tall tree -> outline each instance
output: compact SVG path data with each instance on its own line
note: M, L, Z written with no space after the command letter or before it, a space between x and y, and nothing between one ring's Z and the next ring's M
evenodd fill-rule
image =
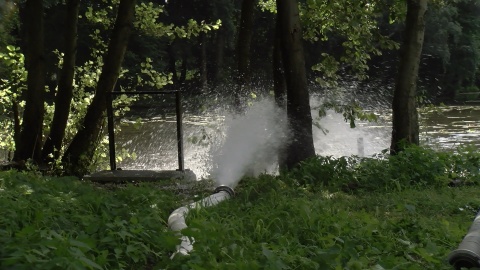
M281 38L281 34L280 23L278 19L277 20L275 30L275 35L273 49L273 58L272 65L274 85L274 93L276 104L281 108L285 108L286 90L285 74L283 68L282 61Z
M291 140L286 149L285 158L283 166L290 169L299 163L315 155L312 132L312 119L309 101L309 94L307 86L305 63L305 59L303 47L303 39L297 0L277 0L277 22L279 26L282 54L283 66L285 74L287 93L287 114L289 123Z
M117 15L114 26L108 46L107 52L104 58L104 63L100 77L97 84L96 93L88 109L82 125L64 154L63 160L66 165L66 172L77 175L81 175L85 173L87 168L91 163L95 149L98 144L104 121L104 115L106 108L106 99L109 92L113 91L120 73L121 66L126 51L129 38L132 30L135 10L135 0L121 0L118 9Z
M242 106L242 100L245 96L250 83L250 56L251 44L253 33L254 13L256 0L243 0L241 8L241 15L238 33L237 44L237 80L238 88L235 94L235 106L239 111Z
M419 128L416 97L417 83L419 66L424 39L425 19L425 13L427 9L427 0L407 0L407 12L405 24L404 39L400 51L400 60L395 85L394 96L392 106L393 120L392 139L390 148L391 154L395 154L404 149L407 144L419 144Z
M14 160L18 161L32 159L36 162L40 161L41 148L42 142L44 113L45 73L44 36L44 26L43 1L35 0L27 0L23 9L21 17L24 36L25 58L26 69L28 73L27 80L27 90L25 94L25 107L21 129L19 143L16 147L14 155Z
M199 39L200 53L199 57L200 69L200 85L202 92L206 90L208 86L207 62L207 37L205 33L200 33Z
M51 123L50 132L42 150L42 159L45 161L51 161L54 159L58 159L63 140L64 138L73 95L73 84L75 64L77 45L77 28L80 0L67 0L67 11L65 15L65 23L66 27L65 36L65 47L62 68L59 81L58 88L55 99L55 109L53 119Z

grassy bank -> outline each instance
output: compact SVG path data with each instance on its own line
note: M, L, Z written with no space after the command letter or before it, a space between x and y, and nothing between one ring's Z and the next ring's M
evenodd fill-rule
M194 251L188 256L169 259L178 241L176 236L166 228L166 220L171 212L192 199L206 197L208 185L198 184L188 188L171 181L154 184L101 187L72 178L49 178L30 173L0 172L0 269L376 269L452 269L445 260L448 253L455 249L467 231L480 205L480 190L477 185L478 168L472 170L479 155L441 156L417 149L394 159L356 161L349 159L318 158L304 164L298 170L275 177L266 175L242 180L236 190L237 196L214 207L192 211L187 218L188 228L182 233L195 238ZM444 183L454 175L468 185L457 187L450 187ZM429 162L422 166L417 164L423 157ZM451 168L449 172L442 170L442 165ZM421 176L424 182L411 180Z

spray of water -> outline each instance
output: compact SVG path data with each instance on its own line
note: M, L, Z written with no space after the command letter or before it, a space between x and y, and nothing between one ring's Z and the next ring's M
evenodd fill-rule
M226 185L233 188L243 176L248 175L256 176L261 173L271 173L276 171L278 164L277 160L278 154L285 142L288 135L287 130L287 122L286 113L275 105L273 100L266 98L254 102L248 107L246 112L242 115L228 115L225 120L226 131L224 144L215 154L213 158L215 166L213 173L213 177L219 185Z
M274 101L270 99L259 98L251 103L244 114L236 115L228 113L229 109L216 103L205 112L185 112L184 117L184 149L185 167L193 171L199 179L209 178L216 180L219 185L226 185L234 187L241 177L247 174L255 176L261 173L276 173L278 169L277 154L285 143L288 135L286 113L276 106ZM310 100L313 118L329 133L325 135L320 129L313 127L313 134L316 153L320 155L347 156L354 154L369 156L379 152L388 147L391 127L380 123L357 123L357 128L351 129L343 119L343 115L330 111L321 119L316 119L318 115L317 107L324 101L322 96L312 95ZM138 155L136 160L126 159L118 165L125 169L156 170L169 170L177 168L177 154L175 116L166 117L154 117L144 122L139 129L125 127L117 137L118 146ZM362 142L362 154L360 154L358 142ZM344 92L350 93L351 87Z

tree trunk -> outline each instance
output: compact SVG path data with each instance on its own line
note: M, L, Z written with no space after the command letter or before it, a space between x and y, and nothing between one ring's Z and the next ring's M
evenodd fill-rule
M187 67L188 57L187 55L184 51L182 55L182 60L180 77L179 79L180 83L184 84L186 81L187 70L188 66Z
M13 119L14 125L14 137L13 135L15 145L20 145L21 139L20 140L21 127L19 107L18 101L15 99L13 99L12 102Z
M280 24L278 18L277 19L275 31L275 36L273 50L273 69L274 89L274 93L276 104L281 108L286 109L286 92L287 92L286 88L285 73L283 67L282 59L281 40Z
M223 79L224 73L223 74L224 62L224 58L225 36L225 31L221 29L217 31L216 36L216 42L215 47L216 45L215 54L215 64L214 69L213 82L214 86L218 85Z
M407 12L404 37L404 41L401 46L399 67L396 79L396 83L392 107L393 111L393 117L392 121L393 125L391 146L390 148L391 154L395 154L404 149L409 144L419 144L419 129L416 99L416 93L418 73L424 37L424 31L425 27L424 18L427 7L427 0L407 0Z
M121 0L119 6L117 16L112 34L108 46L108 50L104 59L104 65L97 86L95 95L88 109L82 125L73 139L65 153L63 160L66 166L67 173L80 176L87 172L88 168L91 164L95 150L98 144L104 121L104 115L106 108L106 100L107 94L113 90L118 78L130 35L133 27L134 14L135 8L135 0Z
M303 40L298 8L298 3L294 0L280 0L276 2L277 4L277 20L280 24L283 66L284 66L287 89L287 113L289 124L291 138L289 143L286 148L285 167L290 169L297 165L302 161L315 156L315 152L312 133L312 120L309 102L309 96L307 84L304 53L302 40Z
M45 144L42 151L42 159L47 163L59 158L60 152L65 134L67 124L73 95L73 84L77 45L77 26L80 0L67 0L67 10L65 20L66 27L65 36L65 49L62 68L59 81L58 90L55 99L55 109L53 118L50 129L50 133L46 140Z
M200 36L200 74L201 92L202 92L208 88L208 84L207 63L207 37L205 33L201 33Z
M16 149L14 155L14 161L26 160L31 158L35 162L40 162L40 158L42 142L42 135L44 115L45 74L44 36L43 1L35 0L28 0L25 4L23 27L24 31L25 57L27 74L27 89L25 95L25 107L20 135L20 144L16 145Z
M241 10L241 15L237 43L237 80L238 88L234 95L234 104L237 111L242 111L243 104L250 85L250 56L251 42L253 34L254 12L256 0L243 0Z

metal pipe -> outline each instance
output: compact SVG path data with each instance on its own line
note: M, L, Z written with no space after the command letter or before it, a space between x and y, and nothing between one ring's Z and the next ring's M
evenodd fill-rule
M213 206L217 204L234 196L235 194L234 190L227 186L221 185L215 189L213 194L197 202L192 203L188 205L180 207L172 212L168 219L168 225L169 229L178 233L180 237L181 243L176 246L176 251L172 254L171 258L173 258L176 254L187 255L193 250L194 239L181 235L180 231L188 227L185 221L186 216L191 209L200 209L198 208Z
M178 170L183 172L184 170L184 156L183 135L182 114L183 113L182 108L181 94L179 91L175 92L176 100L176 113L177 131L177 135L178 157L178 162L179 168Z
M470 269L471 268L480 268L480 210L476 216L466 235L456 250L453 251L449 254L448 259L449 263L457 270L464 268Z
M114 128L114 118L112 101L112 93L107 93L106 97L107 113L107 118L109 146L109 150L110 166L111 170L116 170L116 164L115 155L116 157L115 149Z

